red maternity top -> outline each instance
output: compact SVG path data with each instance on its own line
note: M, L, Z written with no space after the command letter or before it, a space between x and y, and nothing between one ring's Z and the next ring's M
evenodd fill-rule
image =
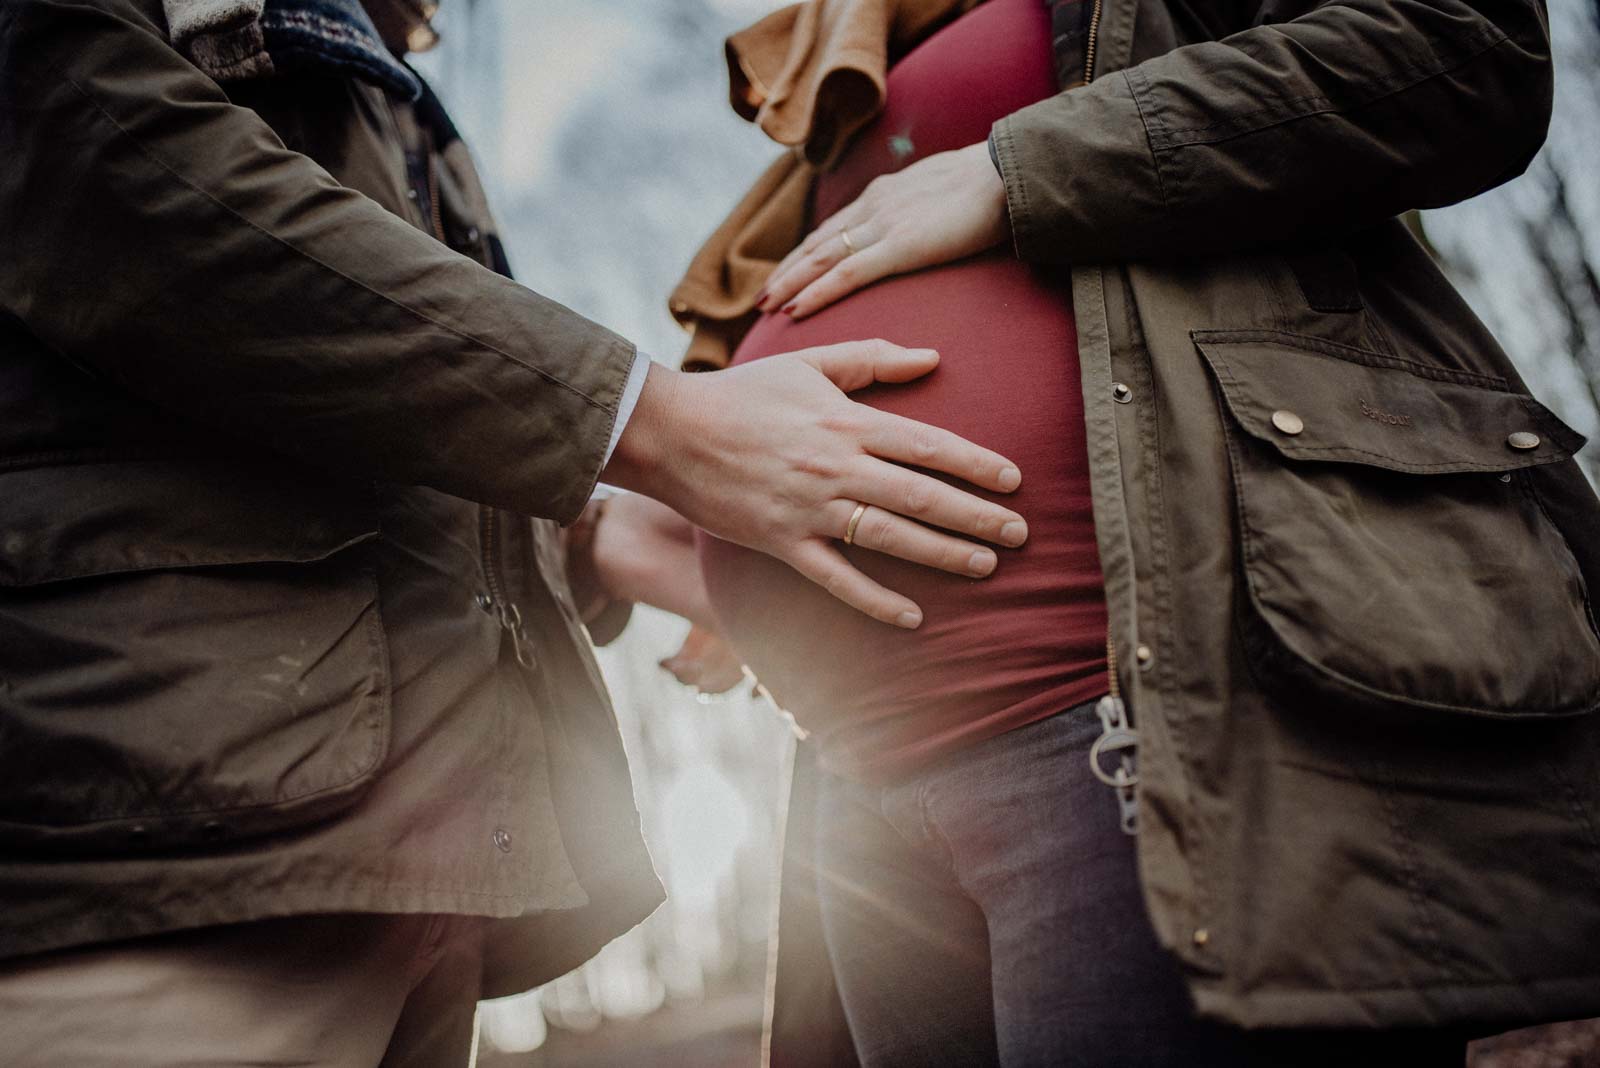
M775 559L702 535L700 552L713 604L734 647L784 706L816 737L824 767L865 781L886 781L978 740L1033 722L1106 692L1106 614L1093 525L1075 328L1066 273L1042 274L1000 251L877 283L796 324L780 314L762 317L736 351L734 364L815 345L873 337L941 352L940 368L915 384L873 387L854 396L875 407L944 427L1017 461L1024 477L1017 493L992 495L1027 518L1031 539L1020 550L998 549L999 566L990 578L975 580L920 567L860 548L841 548L864 573L915 600L925 610L922 627L910 632L859 615ZM854 140L838 167L818 180L813 213L817 223L855 199L871 179L929 155L984 141L994 120L1054 93L1048 10L1039 0L990 0L929 38L891 69L884 112Z

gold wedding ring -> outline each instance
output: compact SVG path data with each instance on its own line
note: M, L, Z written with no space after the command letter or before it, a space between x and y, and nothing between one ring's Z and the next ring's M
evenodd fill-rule
M846 545L852 545L859 524L868 506L864 503L858 503L848 522L843 540Z
M854 254L859 251L857 247L850 236L848 228L842 228L840 232L840 237L842 242L845 247L847 256Z

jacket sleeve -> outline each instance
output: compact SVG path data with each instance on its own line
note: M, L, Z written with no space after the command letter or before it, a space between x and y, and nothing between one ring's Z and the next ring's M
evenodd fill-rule
M992 138L1004 179L1016 247L1023 260L1056 262L1105 262L1220 254L1362 226L1410 210L1460 201L1522 172L1544 139L1553 98L1548 33L1542 0L1334 0L1286 21L1274 21L1270 5L1251 28L1217 41L1187 45L1018 111L995 125Z
M181 57L133 0L7 0L0 6L0 306L65 358L176 414L345 475L433 487L457 496L564 521L577 516L598 475L635 348L607 330L451 251L291 150L251 111L231 105L219 87Z

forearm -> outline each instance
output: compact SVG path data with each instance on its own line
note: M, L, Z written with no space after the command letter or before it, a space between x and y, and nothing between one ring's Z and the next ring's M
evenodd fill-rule
M1289 22L1258 26L1225 39L1183 47L1017 112L995 126L992 139L1003 176L1017 254L1026 260L1053 262L1102 262L1226 253L1366 225L1410 209L1454 203L1519 173L1542 142L1550 110L1549 46L1541 7L1532 0L1487 3L1351 0L1327 4Z

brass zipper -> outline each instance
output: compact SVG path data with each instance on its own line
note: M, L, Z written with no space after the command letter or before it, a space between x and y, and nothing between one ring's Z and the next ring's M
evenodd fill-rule
M479 505L480 546L489 605L488 610L497 615L500 627L510 636L517 661L530 669L535 664L519 607L504 595L504 585L499 574L497 537L499 517L496 509L483 505ZM440 206L436 164L430 141L426 148L428 210L435 237L448 247Z
M1106 637L1106 647L1108 671L1108 692L1111 697L1120 700L1120 686L1117 674L1116 652L1113 639L1108 626Z
M1083 82L1087 84L1092 81L1094 74L1094 65L1096 54L1096 41L1099 27L1102 16L1103 0L1093 0L1085 52L1085 66Z
M431 219L437 239L448 246L442 219L442 213L439 204L439 190L434 157L431 147L431 137L427 158L427 166L428 194Z
M498 557L497 534L499 517L495 509L480 505L480 546L483 558L483 568L489 601L489 611L496 613L501 627L511 638L516 659L525 667L533 667L535 662L528 641L519 607L505 596L497 562Z

